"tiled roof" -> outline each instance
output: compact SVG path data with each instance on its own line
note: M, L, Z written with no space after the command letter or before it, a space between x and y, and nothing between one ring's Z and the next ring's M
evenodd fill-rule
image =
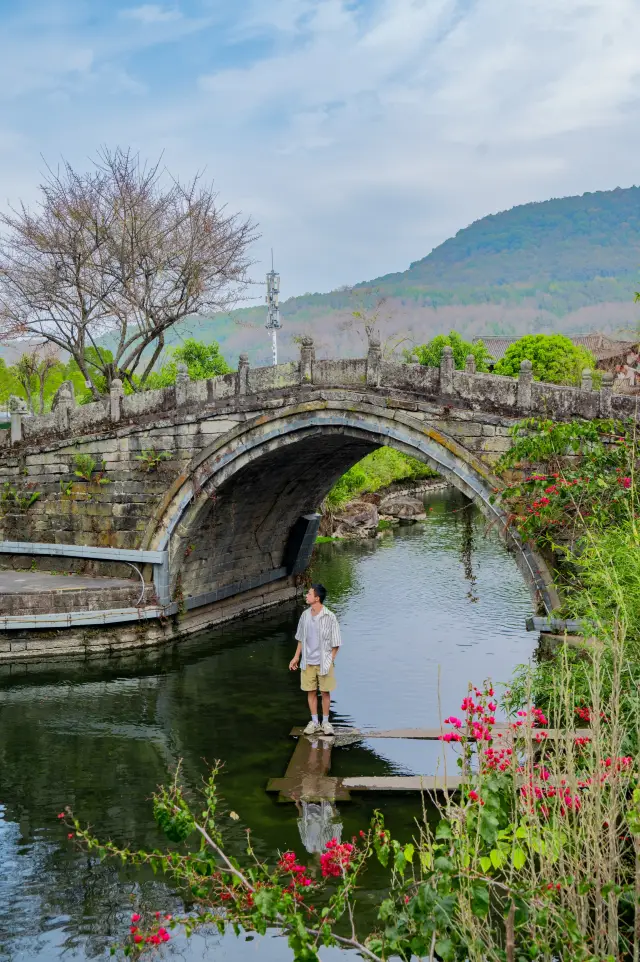
M609 359L627 353L638 345L638 341L619 340L602 333L596 332L582 335L567 335L574 344L585 347L593 354L597 361ZM490 336L474 338L474 344L481 339L496 362L503 358L509 346L518 341L520 337Z

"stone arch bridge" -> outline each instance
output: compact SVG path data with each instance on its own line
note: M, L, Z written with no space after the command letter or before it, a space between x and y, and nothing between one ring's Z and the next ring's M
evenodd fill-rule
M175 637L294 596L309 562L319 520L316 509L332 485L355 461L384 444L427 462L479 505L487 516L500 524L503 514L489 499L497 484L491 468L509 446L511 427L525 415L558 418L635 415L635 399L613 394L609 380L594 392L587 373L580 389L535 383L527 361L518 379L476 373L472 356L463 371L455 371L451 350L446 348L439 370L383 360L379 344L371 343L366 359L316 360L312 340L303 340L299 362L252 370L243 354L236 373L193 383L182 370L174 387L125 397L116 380L107 399L77 407L69 386L58 391L52 414L32 418L17 410L12 413L10 430L0 431L0 567L12 573L0 595L0 658L17 658L143 645ZM542 607L553 608L553 590L541 560L510 536L519 562ZM84 573L98 578L84 585L76 580ZM70 575L62 591L55 587L63 573ZM37 589L29 589L29 577L35 574Z

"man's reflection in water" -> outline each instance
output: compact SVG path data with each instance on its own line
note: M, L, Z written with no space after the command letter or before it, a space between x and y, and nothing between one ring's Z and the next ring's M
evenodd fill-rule
M335 838L341 842L342 825L335 803L327 800L317 801L306 800L304 794L317 797L319 784L315 788L314 783L318 777L326 776L330 767L331 749L333 739L310 739L309 753L303 783L302 794L293 796L299 816L297 822L302 844L309 854L320 854L326 851L326 843Z

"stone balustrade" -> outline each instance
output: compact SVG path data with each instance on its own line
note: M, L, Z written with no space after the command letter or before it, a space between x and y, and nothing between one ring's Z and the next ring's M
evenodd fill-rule
M237 372L199 381L191 381L182 365L173 387L126 395L121 380L113 380L109 396L85 405L77 405L69 381L62 386L51 413L34 417L19 407L11 413L11 430L0 430L0 448L23 444L37 444L52 437L69 438L99 434L116 425L169 417L171 413L208 408L241 406L244 397L301 392L311 389L338 388L374 390L383 393L399 391L423 399L441 400L444 406L472 408L511 417L534 416L555 419L581 418L636 417L638 404L636 398L613 393L612 374L603 372L601 389L594 391L592 371L584 370L581 387L557 385L534 381L530 361L523 361L518 379L477 372L472 354L467 358L464 370L456 370L451 347L445 347L439 369L384 359L379 340L372 340L366 358L316 359L313 339L306 337L301 341L300 360L267 367L251 368L246 354L241 354Z

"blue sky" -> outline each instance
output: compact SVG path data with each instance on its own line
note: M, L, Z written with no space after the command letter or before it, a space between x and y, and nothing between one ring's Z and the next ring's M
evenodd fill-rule
M162 150L169 169L185 178L204 168L229 206L258 220L262 237L255 245L255 276L263 274L273 245L285 295L326 290L402 269L473 219L526 201L639 183L640 0L186 0L182 2L129 4L114 0L50 0L44 3L0 1L0 204L34 200L44 160L54 166L61 156L82 167L102 144L132 146L153 160Z

